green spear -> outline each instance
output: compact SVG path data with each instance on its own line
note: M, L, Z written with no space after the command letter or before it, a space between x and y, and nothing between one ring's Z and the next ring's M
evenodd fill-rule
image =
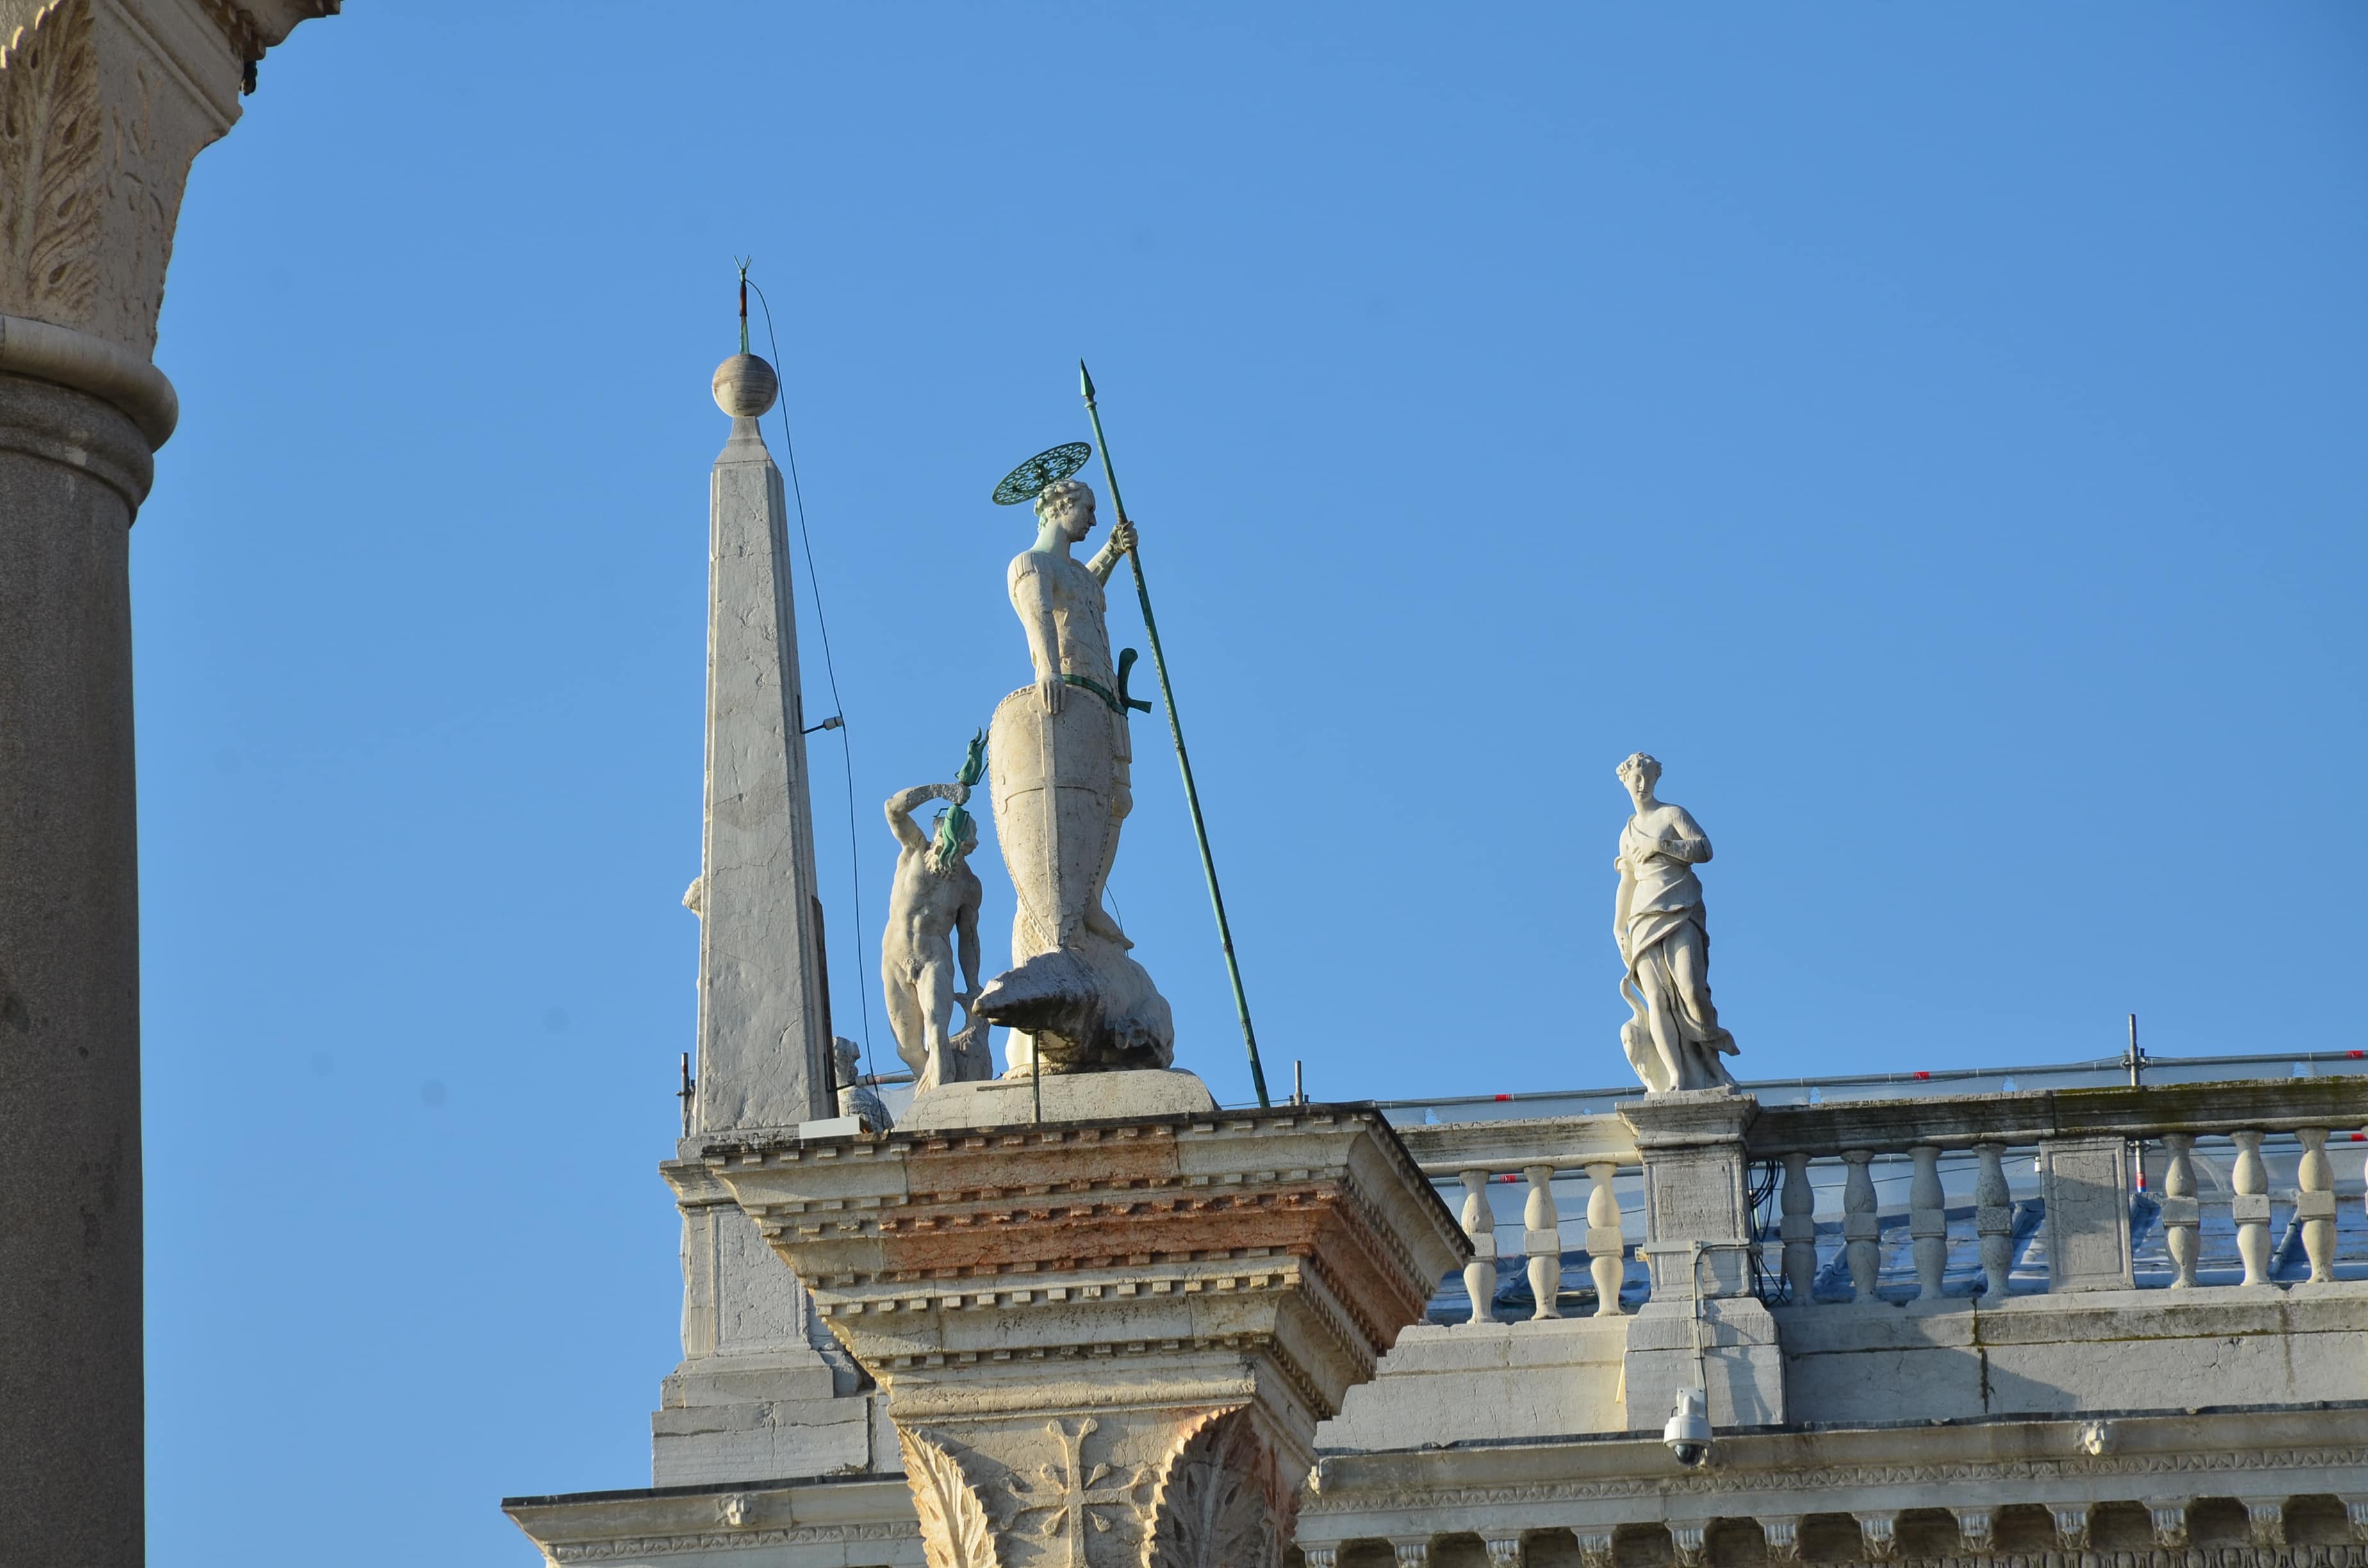
M1138 544L1128 551L1138 598L1179 767L1237 1012L1246 1041L1254 1086L1261 1108L1270 1106L1245 993L1195 783L1141 562ZM1112 509L1120 524L1128 521L1096 403L1095 389L1083 359L1079 360L1081 390L1102 460Z

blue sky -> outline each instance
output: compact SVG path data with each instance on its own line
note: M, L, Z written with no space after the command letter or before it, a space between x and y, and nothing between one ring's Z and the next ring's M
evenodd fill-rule
M706 384L733 343L732 256L768 290L853 753L864 911L855 919L837 735L813 743L839 1024L860 1032L892 848L877 802L950 770L1027 660L1001 582L1027 525L985 496L1020 457L1084 434L1073 366L1090 358L1151 577L1271 1077L1302 1057L1319 1097L1397 1097L1621 1082L1610 859L1626 803L1611 767L1642 746L1710 833L1715 994L1754 1077L2064 1061L2114 1052L2128 1010L2166 1054L2368 1046L2344 1006L2362 948L2362 428L2368 411L2368 10L2344 6L1998 7L837 6L358 4L271 54L245 121L191 176L157 353L187 410L134 534L143 862L153 1552L159 1562L532 1563L499 1495L647 1484L646 1414L678 1352L675 1221L653 1166L670 1146L677 1054L691 1043L696 925L676 902L698 869L707 469L726 434ZM1147 727L1113 899L1178 1013L1180 1059L1232 1100L1248 1090L1175 770ZM986 851L990 959L1007 943L1010 890ZM806 597L808 710L830 710Z

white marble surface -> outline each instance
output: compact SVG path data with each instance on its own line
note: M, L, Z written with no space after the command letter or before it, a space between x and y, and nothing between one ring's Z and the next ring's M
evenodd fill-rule
M1007 697L995 711L988 756L997 841L1018 895L1010 970L990 981L979 997L979 1014L1013 1030L1007 1052L1012 1071L1027 1068L1040 1050L1047 1072L1165 1067L1173 1060L1173 1025L1169 1008L1102 901L1124 820L1131 811L1131 742L1108 637L1104 588L1133 534L1121 531L1087 563L1070 555L1096 525L1093 494L1085 484L1066 479L1046 488L1037 502L1038 539L1011 562L1007 585L1030 646L1034 683Z
M1708 985L1709 942L1702 889L1694 867L1710 862L1713 851L1707 835L1683 807L1657 800L1655 791L1662 768L1657 760L1640 751L1624 759L1616 770L1635 808L1622 833L1617 855L1614 933L1624 968L1621 989L1633 1017L1621 1028L1623 1051L1648 1090L1661 1092L1695 1090L1733 1085L1721 1057L1737 1051L1732 1035L1719 1022Z

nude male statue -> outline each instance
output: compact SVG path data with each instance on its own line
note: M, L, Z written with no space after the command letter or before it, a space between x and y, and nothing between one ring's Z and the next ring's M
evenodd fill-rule
M971 1063L949 1032L953 1004L959 999L968 1010L979 990L980 945L977 924L983 889L966 860L978 844L975 823L961 812L964 829L958 842L937 844L914 823L912 813L932 798L960 806L969 798L969 786L954 783L922 786L902 791L885 802L885 814L900 846L881 956L888 1014L900 1058L915 1072L917 1089L988 1074L982 1065ZM957 936L964 989L956 990L954 939Z
M1708 836L1684 808L1657 800L1654 791L1662 769L1656 759L1640 751L1622 761L1616 770L1635 808L1622 834L1614 868L1620 878L1615 902L1615 937L1626 968L1621 986L1634 1016L1622 1028L1623 1049L1648 1091L1707 1089L1734 1084L1720 1057L1738 1052L1730 1032L1719 1025L1707 978L1708 938L1702 885L1693 867L1712 860Z

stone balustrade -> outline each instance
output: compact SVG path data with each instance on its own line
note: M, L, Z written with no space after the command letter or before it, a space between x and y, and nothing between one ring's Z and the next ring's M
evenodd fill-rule
M1774 1304L1920 1301L2100 1289L2279 1287L2368 1278L2368 1182L2343 1153L2368 1160L2368 1081L2330 1077L1760 1107L1748 1143L1762 1255L1757 1292ZM1429 1321L1476 1324L1631 1312L1652 1293L1638 1245L1647 1236L1643 1156L1617 1114L1446 1123L1406 1130L1406 1144L1461 1217L1475 1255L1433 1301Z
M1779 1246L1774 1290L1791 1304L1975 1296L1998 1303L2014 1292L2285 1286L2368 1278L2368 1220L2357 1175L2340 1183L2328 1145L2351 1146L2368 1123L2368 1085L2348 1078L2188 1085L1761 1108L1747 1143L1750 1158L1782 1172L1772 1221L1761 1233ZM2349 1201L2352 1247L2344 1250L2339 1204Z
M1562 1318L1567 1295L1595 1316L1620 1316L1634 1240L1642 1237L1641 1157L1631 1131L1616 1115L1452 1123L1406 1129L1400 1134L1411 1153L1457 1210L1474 1253L1462 1272L1462 1293L1434 1301L1432 1316L1479 1324L1501 1321L1497 1292L1508 1268L1519 1268L1531 1303L1529 1321ZM1497 1194L1520 1184L1519 1226L1512 1224ZM1576 1266L1586 1283L1575 1293L1564 1290L1565 1270ZM1576 1237L1565 1232L1565 1209L1585 1226ZM1640 1269L1632 1294L1650 1291Z

